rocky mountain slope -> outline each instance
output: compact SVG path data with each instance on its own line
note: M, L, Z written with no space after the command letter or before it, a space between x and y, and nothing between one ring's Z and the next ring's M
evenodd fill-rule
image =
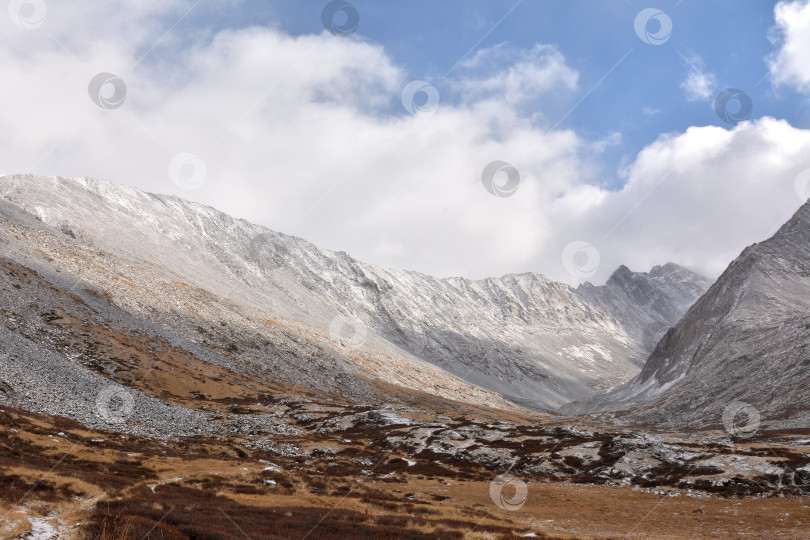
M590 410L622 410L623 418L657 425L688 424L697 427L725 426L743 435L752 434L760 426L806 427L810 418L810 258L810 203L806 203L771 239L746 248L676 326L666 333L638 375L627 383L591 402L567 407L568 412L582 412Z
M20 263L81 296L88 289L108 297L116 318L132 317L137 324L158 328L186 350L205 348L207 357L226 354L254 367L273 371L277 378L364 399L371 394L363 377L476 403L503 407L502 395L516 402L551 408L610 388L634 376L655 342L708 286L707 280L672 263L640 274L621 267L604 286L583 285L578 290L535 274L510 275L486 280L438 279L415 272L392 270L356 261L344 253L321 249L299 238L284 235L179 198L150 194L98 180L17 175L0 178L3 217L2 238L12 263Z

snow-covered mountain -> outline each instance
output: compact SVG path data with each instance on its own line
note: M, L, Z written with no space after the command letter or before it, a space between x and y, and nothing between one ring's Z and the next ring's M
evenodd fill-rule
M196 344L208 339L198 328L220 323L245 342L244 330L268 342L264 358L260 347L240 353L252 362L273 364L276 374L351 395L358 393L357 379L369 378L459 399L499 405L495 392L517 402L551 408L607 390L635 375L659 338L709 286L709 280L671 263L640 274L621 266L602 287L586 284L576 288L529 273L479 280L456 278L440 279L414 272L382 268L227 215L212 208L174 197L150 194L98 180L17 175L0 178L0 194L5 210L4 242L30 265L39 265L63 279L74 280L78 293L91 286L109 296L115 306ZM36 219L38 233L16 230L19 209Z
M810 237L810 203L806 203L772 238L745 249L710 288L691 308L679 323L665 334L639 374L627 383L589 403L575 404L565 408L571 412L621 410L624 418L651 424L687 424L697 427L719 426L739 422L752 432L759 422L764 426L806 427L810 417Z

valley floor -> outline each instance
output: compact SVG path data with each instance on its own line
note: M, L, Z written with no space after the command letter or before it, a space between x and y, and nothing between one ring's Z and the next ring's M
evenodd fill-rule
M202 538L612 538L639 537L690 538L805 538L810 536L810 503L802 486L779 484L766 489L766 481L691 482L694 477L720 478L724 474L696 467L683 471L652 469L612 484L574 448L600 448L602 465L611 458L601 448L615 436L565 428L543 428L460 418L414 424L417 414L386 413L362 408L288 403L292 410L298 407L301 433L267 440L261 438L205 436L163 441L90 430L73 421L0 407L0 537L7 538ZM437 429L441 423L457 435L474 428L503 430L505 436L491 444L498 451L519 440L525 455L538 454L540 441L571 466L567 474L527 475L523 466L500 467L498 460L466 459L463 455L432 451L434 440L416 452L396 443L396 433L407 439L418 430ZM727 456L731 460L766 449L769 462L789 462L802 467L807 441L791 435L770 447L761 440L721 451L709 444L693 450L699 455ZM498 491L494 478L510 470L516 474ZM463 440L451 433L441 441Z

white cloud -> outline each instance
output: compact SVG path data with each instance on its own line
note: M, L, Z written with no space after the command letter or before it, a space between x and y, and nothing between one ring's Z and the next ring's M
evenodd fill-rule
M689 71L686 79L682 82L680 86L684 91L687 101L691 102L698 101L708 101L713 95L717 85L717 81L715 75L704 71L704 61L698 56L694 56L685 59L689 66Z
M746 246L769 237L802 204L794 189L796 176L810 166L810 131L794 128L786 122L765 117L755 121L742 123L730 131L719 127L691 127L684 134L663 136L643 150L632 164L623 171L627 183L620 191L607 194L599 204L591 207L586 218L571 228L600 249L603 271L609 271L623 263L635 270L643 270L669 260L696 267L709 275L717 275Z
M512 104L518 104L536 99L549 92L563 90L571 91L576 88L579 74L567 65L564 57L555 46L538 44L530 50L516 50L504 44L500 44L490 48L482 49L461 65L461 71L467 75L456 82L465 99L469 101L492 99ZM475 73L485 73L477 77Z
M810 166L808 133L769 119L739 125L732 132L717 128L694 128L683 134L663 138L646 148L624 172L627 185L619 192L597 186L598 153L622 140L617 132L591 142L570 129L547 130L524 113L534 96L569 92L576 87L577 75L557 49L543 45L521 52L500 47L478 53L448 81L433 81L444 97L438 110L430 116L406 116L399 103L401 88L415 76L405 73L380 45L357 38L339 38L326 33L296 37L265 27L176 36L174 31L139 65L137 61L186 10L189 3L156 3L150 9L122 7L105 11L103 29L90 13L103 9L90 0L52 9L40 30L9 32L0 51L4 82L0 121L6 136L0 155L5 170L104 178L157 192L177 194L374 263L441 275L487 276L532 270L572 282L560 262L563 247L572 240L586 240L600 249L602 265L593 280L602 280L620 263L641 270L670 259L716 272L746 243L763 238L799 201L794 192L795 173ZM87 83L100 70L119 74L129 89L123 107L102 111L88 98ZM203 159L209 173L201 190L184 191L169 180L168 165L174 156L187 151ZM520 170L521 182L514 197L494 198L481 184L482 169L494 159L510 162Z
M774 12L776 24L773 30L774 40L781 47L769 58L769 66L772 79L776 85L790 85L806 93L810 92L810 2L805 0L789 2L781 1L776 6Z
M619 132L612 132L608 134L608 135L601 139L593 142L590 146L591 150L596 153L600 153L604 152L608 148L618 146L622 143L622 134Z
M326 33L293 37L264 26L228 31L172 47L170 57L161 49L149 60L131 68L151 44L141 29L150 27L155 40L183 13L158 13L133 30L115 18L128 18L126 8L119 11L108 14L113 32L99 32L99 39L69 41L69 35L89 35L97 21L77 17L62 25L57 12L48 12L49 27L8 37L16 46L0 50L4 71L6 106L0 107L0 124L13 127L14 134L0 149L5 170L104 178L154 191L175 193L367 260L397 267L414 267L437 274L487 275L530 266L550 233L539 207L577 181L583 170L578 155L584 144L571 130L542 131L518 114L511 99L529 91L532 83L549 92L556 84L569 89L574 74L556 50L540 46L517 59L522 68L536 66L523 75L507 68L501 75L511 95L503 100L480 97L455 106L445 102L431 117L409 116L398 105L401 90L409 79L379 45L358 39L342 39ZM483 166L497 159L515 162L523 174L518 197L496 200L480 185ZM88 81L100 70L120 75L127 84L127 99L119 110L101 110L87 96ZM208 175L202 189L187 192L170 182L168 168L173 156L182 153L196 154L206 163ZM481 244L489 246L486 259L470 258ZM496 80L475 79L496 93ZM94 3L75 3L73 10L94 9ZM459 77L448 91L465 82ZM58 43L70 43L67 53Z

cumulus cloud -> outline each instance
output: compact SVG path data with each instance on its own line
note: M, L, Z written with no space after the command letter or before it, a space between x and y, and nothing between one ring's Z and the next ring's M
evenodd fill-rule
M776 85L790 85L805 93L810 92L810 3L805 0L799 0L790 2L782 1L777 4L774 11L776 23L772 33L774 43L779 45L779 49L769 58L769 66L772 79Z
M517 65L530 70L522 76L509 67L487 79L484 68L467 72L476 85L496 94L500 75L510 96L500 100L480 95L442 104L430 117L409 115L399 106L400 92L409 79L380 45L358 39L342 39L327 33L294 37L272 28L254 27L227 31L162 48L140 64L137 60L183 11L183 3L161 9L135 29L111 22L118 29L91 41L69 40L69 35L89 35L93 21L60 23L60 13L48 12L49 28L11 34L17 46L0 51L11 107L2 107L0 122L15 129L0 150L7 171L29 171L70 176L93 176L187 197L372 262L441 274L485 275L532 267L551 230L541 210L546 201L577 183L586 170L579 155L589 146L570 130L543 131L519 114L513 101L530 92L531 84L551 92L554 86L571 87L574 76L556 49L540 46L514 59ZM512 161L521 171L520 197L495 199L482 187L481 172L493 160ZM102 110L87 97L87 82L101 70L119 75L127 84L126 102L116 110ZM169 181L168 167L174 156L181 153L195 154L206 164L207 178L199 190L187 191ZM435 83L441 93L471 87L460 78ZM125 8L106 16L127 18ZM151 36L143 35L143 28L153 28ZM489 246L484 254L476 247Z
M532 270L573 283L579 279L566 273L561 257L567 243L583 239L598 248L603 262L591 280L602 281L620 263L640 271L669 260L695 265L708 272L718 272L744 244L762 238L799 203L791 175L810 166L807 133L771 119L742 124L730 131L718 128L696 128L655 141L622 172L626 185L619 191L607 191L597 176L599 152L622 141L620 132L590 140L570 129L549 129L533 98L573 92L579 76L557 48L543 44L522 52L502 45L479 52L448 78L431 81L443 98L433 115L407 115L400 102L400 91L413 78L380 45L358 37L340 38L327 33L293 36L271 27L253 27L216 32L168 30L192 5L183 1L118 5L114 9L88 0L50 8L45 25L27 31L8 25L0 60L4 68L4 106L0 107L0 124L5 135L0 154L6 172L30 171L67 176L95 176L157 192L176 194L380 265L419 270L436 275L490 276ZM88 97L88 81L101 71L119 75L128 87L122 107L104 111ZM495 159L513 164L520 172L520 185L512 197L495 197L482 186L482 170ZM191 192L171 182L167 168L179 153L193 153L207 165L203 186Z
M620 191L611 193L590 209L586 217L570 227L599 249L604 269L608 271L623 263L635 270L641 270L668 260L694 267L709 275L718 275L748 244L767 238L795 212L803 201L796 195L795 184L798 174L810 167L810 131L794 128L784 121L766 117L753 122L741 123L732 130L711 126L689 128L685 133L663 136L643 150L623 172L626 183Z
M704 71L704 63L701 57L695 56L685 59L690 68L686 78L680 86L684 91L687 101L691 102L700 101L708 101L713 95L717 85L717 81L715 75Z

